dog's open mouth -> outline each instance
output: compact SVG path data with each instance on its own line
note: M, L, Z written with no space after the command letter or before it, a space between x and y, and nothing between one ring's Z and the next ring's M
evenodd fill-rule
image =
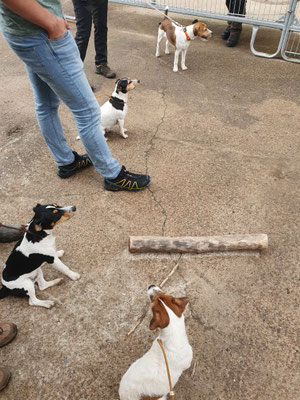
M201 36L201 39L206 40L208 40L208 37L206 36Z

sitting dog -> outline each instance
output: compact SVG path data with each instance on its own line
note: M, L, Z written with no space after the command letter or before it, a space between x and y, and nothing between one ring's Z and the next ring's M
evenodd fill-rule
M50 300L40 300L36 298L34 284L37 283L40 290L44 290L61 282L63 279L61 278L50 281L45 281L41 267L46 262L52 265L56 269L66 275L72 280L76 280L80 278L79 274L70 270L66 265L62 263L59 259L64 254L63 250L56 251L55 238L52 234L52 229L59 223L67 220L71 218L76 210L75 206L60 207L56 204L42 205L38 204L33 209L34 213L34 217L28 224L26 232L21 240L16 244L5 265L2 274L2 287L0 290L0 299L10 295L21 296L29 295L29 304L49 308L54 305L54 301Z
M174 386L184 370L190 367L192 359L192 349L189 344L185 329L184 317L183 313L189 299L185 297L181 298L174 298L169 294L163 293L159 287L152 285L148 289L148 295L150 299L153 317L150 323L150 330L154 330L160 328L159 338L162 342L166 354L170 372L172 384ZM167 400L167 395L170 390L164 357L159 343L155 340L150 349L144 356L133 363L121 379L119 390L120 400L133 400L153 399Z
M165 16L162 22L159 24L156 51L156 57L159 57L159 45L163 37L166 37L166 42L165 53L168 54L170 53L169 48L169 42L175 47L175 51L173 71L176 72L178 71L178 66L179 56L181 53L181 66L182 70L186 70L187 68L185 64L186 53L191 41L195 39L196 37L200 37L203 41L207 41L212 35L212 31L207 28L206 24L197 21L196 19L193 24L185 27L180 27L176 25L169 20L167 16L168 12L168 7L165 10Z
M127 78L123 78L116 81L114 90L109 100L101 106L101 127L104 133L118 123L120 130L120 134L123 138L127 138L129 136L124 132L128 131L124 128L124 123L125 119L128 109L127 103L128 99L128 92L134 89L140 82L139 80L132 80Z

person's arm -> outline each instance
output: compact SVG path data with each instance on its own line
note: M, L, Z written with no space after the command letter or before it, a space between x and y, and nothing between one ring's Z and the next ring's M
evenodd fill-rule
M2 0L6 7L23 18L45 29L48 33L49 39L56 39L64 35L66 29L70 29L68 23L62 18L57 17L45 8L39 4L36 0Z

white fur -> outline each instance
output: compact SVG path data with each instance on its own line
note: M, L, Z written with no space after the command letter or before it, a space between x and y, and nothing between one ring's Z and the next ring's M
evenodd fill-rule
M112 96L124 101L124 106L123 110L118 110L112 106L112 104L108 101L106 102L100 107L101 111L101 127L104 134L105 135L107 129L111 129L114 125L119 124L120 134L123 138L127 138L129 136L125 132L128 130L124 129L124 123L128 110L127 102L128 100L128 93L123 93L121 92L117 93L115 88L112 94Z
M120 383L119 392L120 400L139 400L142 395L148 396L163 395L159 400L166 400L170 390L166 368L162 350L156 338L149 351L142 357L134 362L123 376ZM171 376L172 385L174 387L182 373L186 369L190 367L193 355L185 330L184 315L178 318L172 310L163 303L168 313L170 320L169 325L160 331L158 338L161 339L163 345L166 353Z

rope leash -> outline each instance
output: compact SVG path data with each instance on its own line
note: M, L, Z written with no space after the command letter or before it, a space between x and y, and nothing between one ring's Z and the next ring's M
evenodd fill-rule
M174 391L173 391L171 379L168 363L166 354L164 348L160 339L157 339L157 341L159 344L162 350L165 361L167 372L169 384L170 390L169 395L170 393L170 399L173 400L175 399L174 395Z
M19 228L14 227L5 225L6 224L0 223L0 227L2 227L19 231L21 233L26 234L24 233L29 233L35 236L39 236L37 237L42 238L44 237L36 232L31 232L27 229L26 225L21 225L21 227Z
M122 101L123 102L119 102L113 99L112 96L104 93L102 94L100 94L96 95L95 93L95 96L97 99L101 97L105 97L103 96L107 97L115 102L119 104L126 104L126 102Z
M21 227L19 228L14 227L5 225L1 223L0 222L0 227L8 228L9 229L13 229L18 231L22 233L24 233L28 232L27 227L26 229L26 225L21 225Z
M146 4L153 8L156 11L161 14L165 17L169 19L171 21L176 25L179 27L183 28L183 25L180 24L176 21L167 15L152 4L148 2L146 2Z

